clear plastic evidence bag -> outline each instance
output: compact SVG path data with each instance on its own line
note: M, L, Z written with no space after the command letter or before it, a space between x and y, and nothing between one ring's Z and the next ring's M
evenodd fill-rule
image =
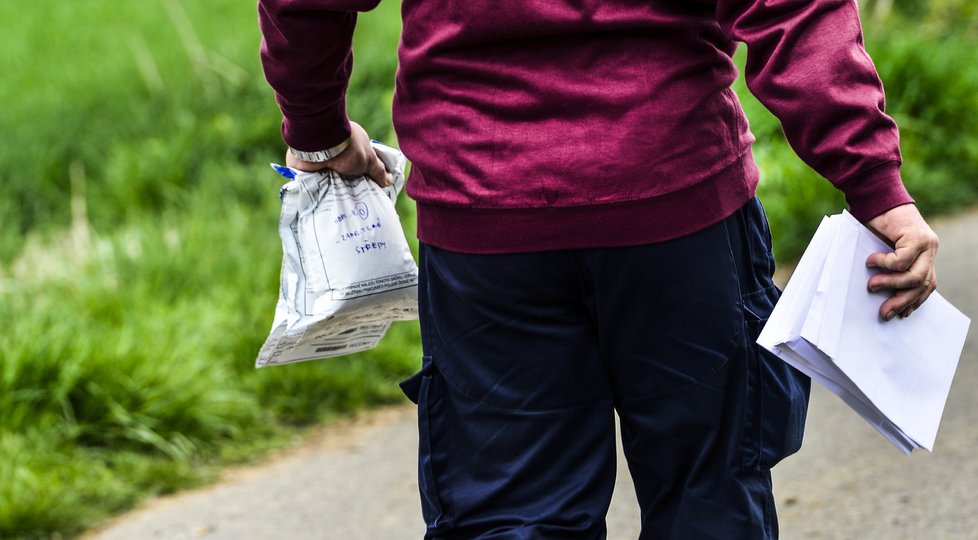
M369 349L378 343L393 321L417 319L417 270L393 203L404 184L406 159L399 150L374 142L374 148L393 178L392 186L384 188L364 177L346 178L331 170L310 173L272 164L274 169L289 180L281 189L282 210L279 227L284 253L281 273L279 297L270 334L258 354L256 368L343 355Z

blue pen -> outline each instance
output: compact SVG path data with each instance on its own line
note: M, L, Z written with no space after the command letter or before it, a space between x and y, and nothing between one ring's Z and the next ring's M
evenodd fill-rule
M272 163L270 166L278 173L282 176L290 180L295 178L297 174L296 171L288 167Z

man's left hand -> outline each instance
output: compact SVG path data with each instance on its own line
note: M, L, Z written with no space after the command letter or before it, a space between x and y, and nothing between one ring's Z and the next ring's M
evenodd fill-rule
M907 317L924 302L936 288L937 283L934 265L938 246L938 237L925 221L914 204L906 204L891 209L867 222L867 226L889 241L895 247L893 252L871 254L866 261L867 266L884 270L869 280L868 286L870 291L893 290L894 294L881 305L879 313L884 320L889 320L896 316Z
M378 156L372 146L370 138L363 128L355 122L351 122L351 142L349 146L337 155L325 162L306 162L294 156L290 151L286 151L286 164L293 169L312 172L329 168L346 177L367 176L383 188L393 183L393 177L387 172L383 163Z

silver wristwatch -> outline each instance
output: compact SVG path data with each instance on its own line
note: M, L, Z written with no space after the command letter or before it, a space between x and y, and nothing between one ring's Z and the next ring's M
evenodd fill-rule
M350 146L352 138L348 138L339 144L327 149L311 152L300 151L289 146L289 152L295 157L303 161L310 162L324 162L338 155Z

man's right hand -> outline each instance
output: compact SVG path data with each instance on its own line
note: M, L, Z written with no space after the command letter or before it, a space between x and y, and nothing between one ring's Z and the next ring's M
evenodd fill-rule
M351 122L351 144L339 154L324 162L308 162L295 157L290 151L286 151L286 165L292 168L303 171L312 172L328 168L333 170L343 176L350 177L366 176L382 187L386 187L392 183L393 179L372 147L370 138L362 127L355 122Z

